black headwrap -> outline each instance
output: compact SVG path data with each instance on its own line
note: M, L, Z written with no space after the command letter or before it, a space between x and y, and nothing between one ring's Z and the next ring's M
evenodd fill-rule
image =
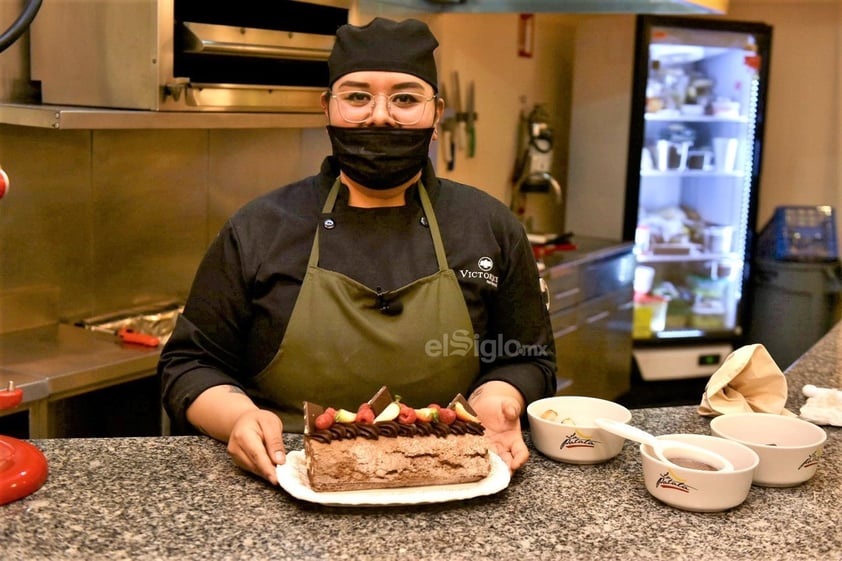
M416 19L407 19L399 22L379 17L363 26L343 25L338 29L335 44L328 60L330 86L343 75L358 71L389 71L407 73L418 77L431 85L437 93L437 70L433 52L439 43L426 24Z

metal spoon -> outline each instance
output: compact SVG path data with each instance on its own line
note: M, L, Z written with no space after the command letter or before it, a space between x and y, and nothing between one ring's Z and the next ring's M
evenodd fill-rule
M687 467L675 463L674 459L685 458L706 464L718 471L735 471L732 463L721 455L713 451L698 446L683 442L659 438L638 428L607 418L595 418L595 424L603 429L628 439L648 445L654 450L656 456L664 462L681 467Z

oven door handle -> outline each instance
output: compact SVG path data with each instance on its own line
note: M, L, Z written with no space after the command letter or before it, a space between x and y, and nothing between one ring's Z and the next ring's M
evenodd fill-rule
M325 51L317 49L313 49L260 45L253 45L229 43L219 43L212 41L203 41L201 52L211 54L217 54L285 59L308 60L321 60L325 58Z
M179 46L182 52L208 54L301 60L326 60L330 53L334 40L332 36L237 27L221 25L184 22L180 25Z

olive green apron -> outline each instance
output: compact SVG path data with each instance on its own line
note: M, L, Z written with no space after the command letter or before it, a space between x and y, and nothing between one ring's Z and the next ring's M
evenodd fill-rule
M342 274L319 267L319 232L317 228L306 273L280 348L270 363L255 379L251 391L261 405L275 410L281 417L286 432L301 432L303 427L302 405L305 400L337 408L343 407L354 411L383 385L387 385L393 395L401 395L411 406L422 407L434 402L444 405L459 392L465 393L480 370L471 319L454 271L447 267L446 255L435 215L425 187L419 182L418 190L423 211L427 219L438 264L438 271L395 290L379 293ZM336 180L324 205L323 214L332 212L341 186ZM342 227L328 218L319 227Z

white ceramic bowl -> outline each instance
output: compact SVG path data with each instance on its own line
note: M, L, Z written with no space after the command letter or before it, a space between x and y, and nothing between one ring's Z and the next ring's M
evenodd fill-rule
M631 421L631 412L623 406L614 402L593 397L579 396L556 396L538 400L529 404L527 408L531 435L535 447L543 454L552 459L573 464L594 464L604 462L618 455L626 440L622 437L597 427L593 421L597 418L604 417L625 423ZM554 421L543 417L551 410L558 416Z
M734 471L706 471L681 467L666 463L656 457L653 449L644 443L640 445L641 460L645 487L652 496L666 504L684 510L698 512L714 512L726 510L737 506L744 502L751 488L753 475L759 463L759 456L748 447L737 442L708 435L684 434L659 435L658 439L669 439L685 442L711 450L725 456L734 466Z
M816 472L827 436L825 431L814 424L799 418L768 413L732 413L712 418L710 426L712 434L744 444L756 452L760 458L760 464L754 475L754 483L759 486L772 487L789 487L799 485L810 479Z

